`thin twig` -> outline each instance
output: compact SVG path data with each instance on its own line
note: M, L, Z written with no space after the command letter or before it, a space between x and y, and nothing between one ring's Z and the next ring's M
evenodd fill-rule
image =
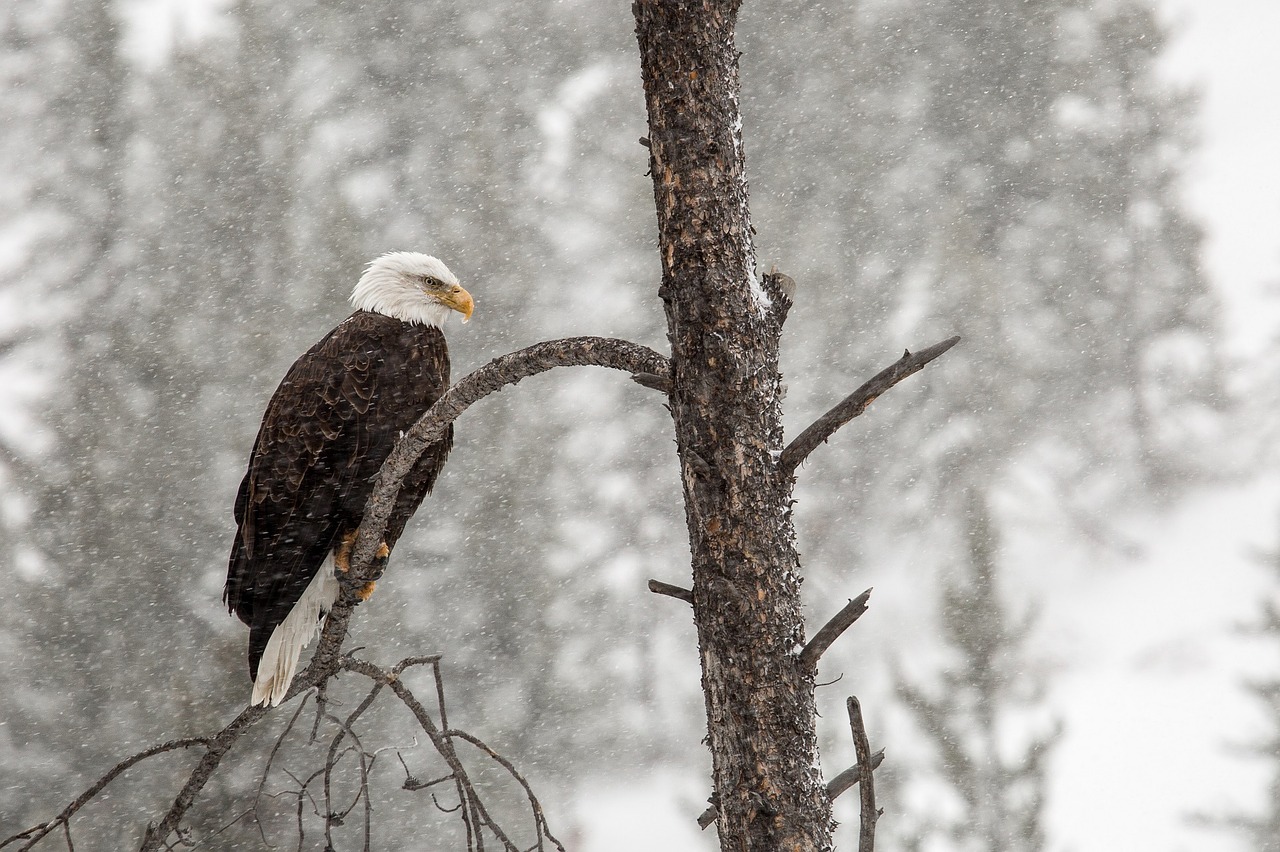
M388 672L369 662L351 657L341 657L342 668L368 677L389 687L411 712L440 755L453 772L462 794L464 812L469 810L476 823L474 837L476 849L483 849L483 838L479 830L481 825L489 829L509 852L519 852L519 850L495 820L490 816L453 747L450 736L438 728L418 699L405 685L403 681L394 671Z
M485 752L485 754L498 763L518 782L525 792L535 817L535 826L537 837L536 849L541 850L543 846L541 841L544 836L553 843L560 852L565 852L564 846L551 834L542 806L527 781L511 762L476 737L466 732L458 730L446 730L444 735L465 740Z
M285 740L300 717L306 706L307 701L305 697L299 704L292 717L279 736L270 751L261 776L254 799L255 803L254 807L256 811L256 803L262 796L273 764Z
M474 845L478 850L483 850L483 838L479 831L472 832L472 825L480 825L481 819L472 802L474 791L468 792L469 784L455 772L449 776L454 782L459 801L458 809L466 827L468 839L468 850ZM441 658L438 654L434 659L428 661L432 668L437 700L437 706L440 717L440 728L446 732L449 728L441 667Z
M441 728L446 730L449 728L442 675L440 664L440 657L437 657L430 662L436 687L437 703Z
M868 602L872 589L868 589L850 601L818 631L804 647L799 655L800 664L808 671L816 670L819 659L841 634L851 626L866 612Z
M323 782L325 802L325 834L327 847L333 848L332 837L332 827L335 815L332 799L332 774L341 758L336 752L344 737L350 736L355 744L360 766L361 784L355 800L350 807L338 817L343 820L359 801L362 793L366 802L365 827L365 847L369 845L370 825L368 778L368 767L366 762L364 748L352 727L361 715L373 704L384 685L376 681L373 687L363 700L344 722L331 714L325 714L339 729L330 744L324 768Z
M234 816L218 828L186 848L193 850L207 847L217 840L221 835L241 821L255 813L255 806L250 806ZM259 825L259 834L266 845L266 839Z
M29 841L19 848L19 852L29 850L60 826L68 825L70 818L95 797L114 779L133 766L149 758L166 752L198 746L211 747L211 738L193 737L174 740L148 748L119 762L48 822L27 829L0 842L0 848L25 840ZM69 834L69 827L65 833Z
M778 462L779 471L789 475L820 445L828 440L837 430L862 413L882 394L904 379L919 371L930 362L943 354L960 341L960 336L955 336L916 353L905 352L901 359L869 380L807 428L783 450Z
M406 778L402 785L402 789L413 792L423 790L450 780L454 777L452 773L440 777L426 782L420 781L407 772Z
M651 592L672 597L683 601L691 605L693 604L693 594L690 590L654 579L648 580L648 588Z
M856 697L850 696L847 700L847 710L859 768L860 819L859 852L874 852L875 827L879 816L875 801L872 758L859 702Z

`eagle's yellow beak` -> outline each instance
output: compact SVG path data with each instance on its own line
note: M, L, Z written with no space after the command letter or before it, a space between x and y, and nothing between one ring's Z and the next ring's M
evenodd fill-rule
M468 322L474 310L474 302L472 296L463 287L455 285L451 291L439 298L442 303L463 315L462 323Z

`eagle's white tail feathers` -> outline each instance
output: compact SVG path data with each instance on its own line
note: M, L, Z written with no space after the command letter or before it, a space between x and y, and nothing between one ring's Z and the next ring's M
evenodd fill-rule
M275 706L283 701L294 676L302 651L318 633L322 624L320 617L328 612L337 599L340 588L334 573L333 559L331 555L323 564L287 617L272 633L259 664L258 674L253 687L251 704Z

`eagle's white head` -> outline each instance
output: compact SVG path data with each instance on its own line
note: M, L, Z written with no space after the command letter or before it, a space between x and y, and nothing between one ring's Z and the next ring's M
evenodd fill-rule
M464 323L470 319L474 306L472 296L458 284L458 280L442 261L429 255L415 252L391 252L378 257L369 264L353 291L350 300L356 309L379 313L412 324L423 324L442 327L451 310L462 314Z

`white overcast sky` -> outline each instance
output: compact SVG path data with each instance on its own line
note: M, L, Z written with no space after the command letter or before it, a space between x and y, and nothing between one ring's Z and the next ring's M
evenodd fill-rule
M1257 346L1277 333L1280 275L1280 48L1280 0L1159 0L1164 20L1174 28L1173 44L1163 68L1173 79L1196 86L1199 92L1201 148L1187 182L1187 195L1207 232L1206 267L1227 301L1227 332L1232 351L1242 355L1255 353Z

